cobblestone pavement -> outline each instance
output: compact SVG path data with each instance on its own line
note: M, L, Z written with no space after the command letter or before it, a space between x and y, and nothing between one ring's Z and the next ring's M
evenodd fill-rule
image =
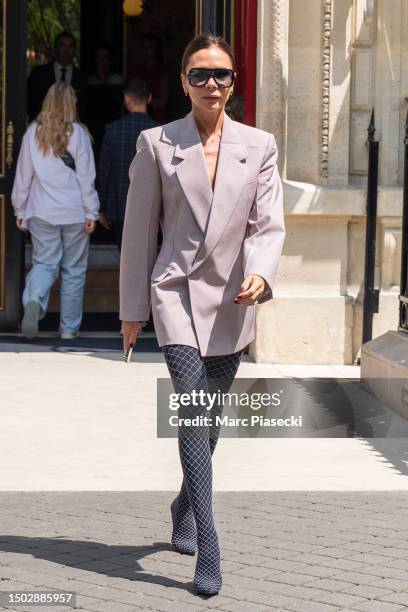
M136 610L182 611L215 610L253 612L268 610L326 612L341 610L376 612L394 612L408 609L408 492L216 492L214 498L215 517L221 544L224 585L219 595L209 598L196 595L192 589L195 558L176 553L169 544L170 526L169 505L174 492L0 492L0 590L69 590L77 593L77 609L97 612L132 612ZM38 611L43 608L22 606L11 608L21 612ZM70 607L51 606L42 609L68 612Z

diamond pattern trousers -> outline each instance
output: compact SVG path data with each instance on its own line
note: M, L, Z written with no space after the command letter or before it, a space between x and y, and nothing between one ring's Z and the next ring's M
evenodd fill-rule
M223 406L222 401L218 401L208 410L208 400L195 402L193 394L185 405L179 405L178 418L211 417L211 424L190 426L178 425L178 442L180 459L183 472L183 482L180 492L172 504L173 528L172 541L180 551L194 553L197 544L198 554L194 581L196 588L209 591L213 590L217 591L221 587L220 556L218 538L214 523L212 505L212 455L219 437L220 425L216 423L216 415L222 416ZM176 393L191 393L192 391L208 393L227 393L231 387L241 360L242 350L232 354L216 356L202 356L197 348L185 345L163 345L162 349Z

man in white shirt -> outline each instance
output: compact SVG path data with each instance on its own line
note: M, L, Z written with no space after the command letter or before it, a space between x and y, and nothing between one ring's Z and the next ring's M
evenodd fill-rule
M54 46L54 50L55 60L44 65L35 67L32 71L28 79L28 110L29 120L33 121L41 110L42 103L49 88L53 83L60 80L64 81L72 86L76 92L78 99L78 109L81 120L85 120L85 104L87 81L86 77L73 65L73 61L76 51L76 39L70 32L64 31L56 36Z
M54 62L54 67L55 81L60 80L66 82L67 84L71 84L72 80L73 68L73 64L66 66L60 64L56 59Z

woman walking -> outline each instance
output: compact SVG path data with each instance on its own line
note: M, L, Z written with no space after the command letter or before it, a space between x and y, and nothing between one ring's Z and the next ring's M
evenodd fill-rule
M30 230L32 245L32 267L27 275L22 298L24 309L21 331L29 339L38 335L38 323L46 314L51 289L61 270L60 301L60 320L59 331L62 339L73 339L78 335L82 319L83 294L86 277L90 234L94 231L99 209L99 200L94 187L95 175L95 166L91 142L87 129L78 121L76 107L76 95L71 86L62 82L58 82L51 86L44 100L41 111L36 120L31 123L24 136L17 164L16 175L12 193L12 203L15 211L17 227L22 231Z
M186 393L196 390L227 392L234 380L244 348L255 336L255 304L272 299L272 288L285 236L281 181L277 169L277 149L273 136L267 132L235 122L224 112L225 104L232 93L236 72L234 57L229 45L220 37L201 35L192 40L185 49L182 61L181 80L185 95L191 98L192 110L184 118L141 132L137 144L137 152L130 169L131 178L125 218L120 270L120 315L124 330L124 348L135 342L141 330L140 322L148 319L151 305L158 342L163 351L175 391ZM222 406L216 405L211 409L212 422L209 427L178 427L179 452L184 478L180 492L170 505L173 527L172 542L178 552L192 554L198 552L193 585L197 592L213 595L222 587L219 543L212 512L212 455L218 439L219 429L215 425L215 415L222 413ZM208 413L206 406L196 407L192 405L179 407L179 418ZM164 242L157 257L157 231L160 222Z

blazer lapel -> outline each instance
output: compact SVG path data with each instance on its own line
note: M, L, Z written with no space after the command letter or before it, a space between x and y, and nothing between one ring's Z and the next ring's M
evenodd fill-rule
M207 220L212 200L212 190L207 171L205 159L201 140L192 112L189 112L180 122L177 142L179 143L175 146L174 156L183 160L176 167L177 176L197 222L203 234L205 233Z
M246 146L241 142L233 121L224 113L222 133L219 151L214 193L208 220L207 228L203 243L198 250L190 272L194 271L212 252L219 242L240 200L240 196L247 179L247 172L246 161L248 154Z
M247 171L245 162L248 156L247 147L241 142L233 121L224 113L223 123L217 167L215 184L213 193L208 175L203 148L200 136L191 110L180 122L178 144L176 145L174 155L184 160L176 166L176 172L182 188L200 228L204 235L204 240L197 252L191 271L197 267L207 258L217 245L239 200L240 195L247 179Z

